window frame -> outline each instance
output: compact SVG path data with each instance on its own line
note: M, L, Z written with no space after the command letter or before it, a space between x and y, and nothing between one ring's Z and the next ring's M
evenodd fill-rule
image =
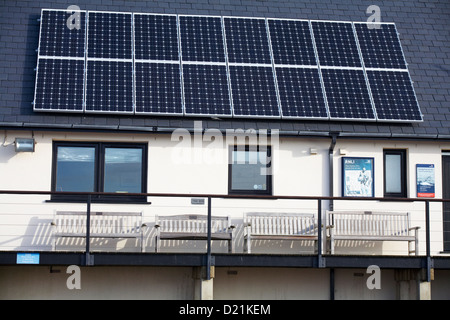
M272 195L273 188L272 183L273 185L273 179L272 174L266 174L266 183L267 187L266 190L250 190L236 189L232 189L232 178L233 156L233 152L238 151L238 147L244 147L243 151L254 151L253 149L251 150L249 145L242 146L242 145L233 145L229 147L228 177L228 194L231 195ZM266 168L270 170L272 166L273 157L272 156L272 151L271 146L257 146L255 151L259 152L264 151L259 149L263 147L266 148L266 156L269 160L267 164L266 163ZM252 148L256 148L253 145Z
M384 197L403 198L407 198L408 194L407 185L407 149L383 149L383 177L384 181L383 186ZM401 192L386 192L386 181L387 183L386 174L386 155L399 155L401 163L400 164L401 168L400 169L400 180Z
M57 178L57 156L59 147L91 147L95 148L94 175L94 192L103 192L104 188L105 170L105 148L119 148L142 149L141 186L141 193L147 193L148 161L148 143L142 143L107 142L89 142L53 141L52 168L51 188L52 192L57 192L56 188ZM111 194L105 195L91 195L91 202L110 203L144 203L148 200L146 196L132 194L127 196L125 192L118 195ZM60 202L87 202L87 195L52 194L51 201Z

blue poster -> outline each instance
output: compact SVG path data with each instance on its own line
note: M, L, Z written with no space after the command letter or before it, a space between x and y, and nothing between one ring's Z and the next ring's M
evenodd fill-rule
M343 183L343 196L354 197L374 197L374 158L358 158L342 157Z
M420 198L424 197L425 198L435 198L435 168L434 164L417 164L416 167L417 191L417 197Z

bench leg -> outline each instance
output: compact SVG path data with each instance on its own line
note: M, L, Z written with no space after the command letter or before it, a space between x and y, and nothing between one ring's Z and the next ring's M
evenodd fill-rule
M229 240L228 241L228 253L233 253L235 252L235 248L234 241L233 237Z
M251 251L251 237L250 235L246 235L245 237L244 235L244 253L249 253L250 255Z
M161 241L159 236L158 234L155 238L155 251L156 253L160 252L160 241Z

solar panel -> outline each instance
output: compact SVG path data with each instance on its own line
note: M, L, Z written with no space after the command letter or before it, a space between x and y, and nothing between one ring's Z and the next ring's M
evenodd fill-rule
M135 63L135 67L136 113L169 114L183 114L182 103L180 73L180 65L167 63Z
M418 121L422 121L422 115L420 111L414 91L413 85L410 80L408 72L394 71L367 71L367 74L369 81L377 114L379 120L389 120Z
M323 69L322 74L326 93L330 116L333 119L354 119L375 120L375 116L371 102L363 70L329 69Z
M235 116L276 117L280 116L275 85L272 68L271 67L251 66L230 66L230 75L232 88L233 110Z
M227 70L225 65L202 65L190 64L183 66L184 93L185 105L185 112L189 115L211 115L222 116L224 115L231 116L231 110L229 92L228 87Z
M278 85L283 117L308 118L323 118L327 120L328 116L322 89L319 72L318 68L276 68L276 70Z
M84 60L54 59L39 59L38 64L38 71L36 81L35 101L34 106L35 110L48 111L83 111L83 95L84 73Z
M78 12L71 12L63 10L42 10L41 17L41 25L39 47L39 56L68 57L84 57L85 51L86 13L82 11ZM79 28L69 28L67 25L69 19L71 18L72 14L75 14L74 18L79 19Z
M132 62L114 61L93 61L87 60L86 85L86 111L95 112L128 113L133 112L133 79Z
M225 56L221 17L190 16L180 16L180 32L182 55L183 61L212 62L225 62Z
M271 64L270 50L267 33L265 19L247 18L230 18L224 17L224 23L226 38L228 58L230 63L241 63L264 64Z
M34 104L34 111L47 111L188 116L248 117L374 121L423 121L395 25L391 23L381 23L379 28L371 28L363 22L311 21L307 20L250 18L86 11L75 11L42 9ZM80 28L74 28L69 23L75 12Z
M308 21L298 20L279 20L269 19L268 21L273 55L275 64L288 65L317 65L312 39Z
M132 59L132 15L125 13L95 12L88 12L88 35L87 37L88 49L87 53L89 58L129 59Z
M177 21L177 15L164 15L142 14L134 14L135 59L146 60L154 60L175 61L179 60L178 40Z
M354 67L362 67L356 41L353 30L352 23L340 22L333 22L311 21L319 60L321 66Z
M370 28L370 25L366 23L356 23L354 24L364 62L366 68L381 68L406 69L406 64L396 28L394 24L379 24L379 28Z

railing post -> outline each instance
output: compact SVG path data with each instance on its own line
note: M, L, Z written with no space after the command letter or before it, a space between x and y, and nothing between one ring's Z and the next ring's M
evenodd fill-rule
M211 205L212 207L211 201L211 197L208 197L208 207L207 228L207 251L206 272L206 280L210 280L211 278L211 230L212 212Z
M325 267L324 261L322 255L322 229L323 231L322 224L322 200L318 198L318 210L317 208L318 216L318 242L317 246L318 260L318 267L321 268Z
M427 267L427 282L431 282L431 260L430 239L430 204L429 200L426 200L425 203L426 224L426 247Z
M90 252L90 227L91 207L91 194L87 194L87 201L86 220L86 246L85 261L85 265L92 265L91 261Z

